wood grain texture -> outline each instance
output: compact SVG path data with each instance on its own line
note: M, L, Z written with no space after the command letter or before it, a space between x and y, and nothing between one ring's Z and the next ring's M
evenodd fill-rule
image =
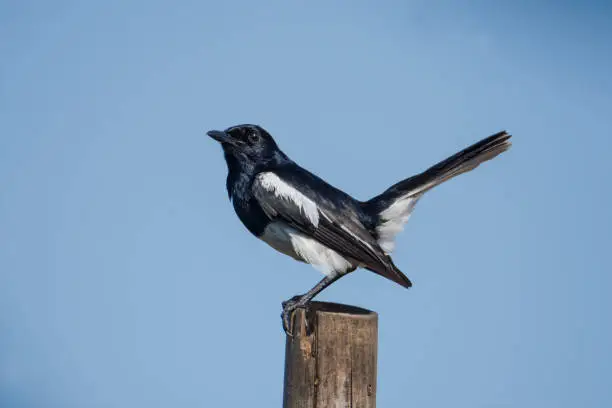
M374 408L376 404L377 338L378 332L378 315L374 312L356 307L324 302L312 302L307 316L304 309L298 309L295 314L293 331L294 337L287 337L283 404L284 408ZM308 334L305 326L308 318Z

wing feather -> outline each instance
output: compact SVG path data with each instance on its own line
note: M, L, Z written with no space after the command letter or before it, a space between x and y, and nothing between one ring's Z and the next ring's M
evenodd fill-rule
M276 172L262 172L256 178L252 187L253 195L267 216L274 220L281 220L303 233L313 238L322 244L356 263L356 266L363 266L406 287L410 286L410 281L393 264L391 260L381 249L374 238L361 223L350 208L341 208L335 203L315 195L314 189L308 188L296 188L295 181L287 178Z

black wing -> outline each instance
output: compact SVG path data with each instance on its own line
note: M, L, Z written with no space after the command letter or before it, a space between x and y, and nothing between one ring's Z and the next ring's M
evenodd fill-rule
M411 287L411 281L400 271L395 266L389 257L385 255L373 237L359 220L352 198L299 167L295 166L289 169L277 169L273 172L262 172L256 178L252 187L253 195L267 216L274 220L281 220L301 232L313 238L322 244L356 263L405 287Z

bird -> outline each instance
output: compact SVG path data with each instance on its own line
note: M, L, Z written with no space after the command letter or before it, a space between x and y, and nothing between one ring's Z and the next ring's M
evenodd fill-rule
M340 278L359 268L367 269L408 289L413 285L410 279L394 264L391 255L394 250L396 237L403 229L420 198L429 190L461 174L469 171L509 149L511 134L501 131L479 141L417 174L402 180L367 201L360 201L299 165L281 150L271 134L260 125L240 124L222 130L210 130L206 134L220 143L227 166L226 190L236 214L248 231L274 249L298 261L310 264L325 276L308 291L282 302L282 326L287 335L292 336L293 313L298 308L307 308L310 301L323 290Z

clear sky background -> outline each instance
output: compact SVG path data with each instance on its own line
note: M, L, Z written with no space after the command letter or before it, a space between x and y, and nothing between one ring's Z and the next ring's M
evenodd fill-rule
M285 339L279 318L281 301L310 288L321 276L316 270L280 255L250 235L236 217L225 193L226 167L219 147L204 131L247 122L265 126L292 159L358 198L365 199L484 137L505 128L514 135L514 148L495 160L432 191L421 200L397 245L394 261L415 282L411 291L363 270L338 281L318 298L362 306L379 312L379 407L612 407L611 240L612 8L603 1L468 1L335 1L294 2L280 1L111 1L101 2L0 0L0 406L10 408L270 407L281 406Z

